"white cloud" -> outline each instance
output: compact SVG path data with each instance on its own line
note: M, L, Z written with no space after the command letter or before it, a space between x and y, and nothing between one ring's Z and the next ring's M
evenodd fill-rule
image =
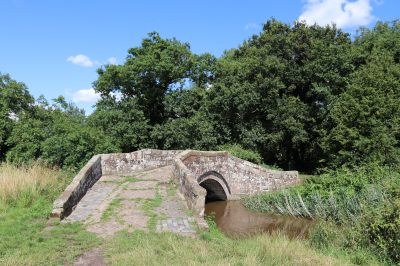
M253 23L249 23L245 25L245 30L255 29L259 29L261 27L260 24L259 24L252 22Z
M372 14L372 8L370 0L306 0L303 12L298 19L301 21L306 21L306 23L311 24L317 23L319 25L323 26L334 23L340 28L345 28L363 26L367 25L375 18Z
M78 55L68 57L67 60L67 61L80 66L87 67L93 67L96 63L96 62L91 60L88 56L82 54L78 54Z
M100 94L95 92L96 91L92 88L88 89L85 89L79 90L75 92L72 94L72 98L75 103L96 103L100 98Z
M117 63L117 58L115 57L111 57L107 59L107 63L112 65L116 65L118 62Z

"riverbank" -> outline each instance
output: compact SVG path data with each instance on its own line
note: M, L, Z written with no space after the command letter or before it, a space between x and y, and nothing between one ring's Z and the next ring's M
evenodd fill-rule
M347 253L359 254L354 261L359 264L365 264L378 258L383 263L390 264L398 264L400 259L400 174L396 169L371 164L354 169L341 169L329 172L320 176L309 176L304 179L303 185L272 193L255 195L244 200L244 204L250 209L257 211L291 216L304 217L315 220L317 223L310 235L310 243L315 247L321 250L342 250Z

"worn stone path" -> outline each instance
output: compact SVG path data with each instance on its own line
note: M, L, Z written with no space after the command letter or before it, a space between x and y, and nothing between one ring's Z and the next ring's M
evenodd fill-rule
M175 184L171 181L172 173L172 169L170 165L152 170L135 173L130 176L102 176L80 201L73 212L62 223L75 222L81 222L86 225L87 230L103 237L112 236L118 231L123 230L133 231L137 229L147 231L162 232L166 231L188 236L194 236L196 233L194 224L195 222L187 208L184 200L180 197Z

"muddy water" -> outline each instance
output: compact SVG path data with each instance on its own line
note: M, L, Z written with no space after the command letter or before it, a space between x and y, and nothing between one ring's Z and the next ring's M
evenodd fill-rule
M290 238L305 238L308 236L308 232L312 224L310 220L301 218L282 216L250 211L244 207L240 201L213 201L215 202L210 202L205 205L205 211L206 215L214 216L214 219L218 227L222 232L231 237L239 237L258 234L261 233L269 233L280 232L286 235Z

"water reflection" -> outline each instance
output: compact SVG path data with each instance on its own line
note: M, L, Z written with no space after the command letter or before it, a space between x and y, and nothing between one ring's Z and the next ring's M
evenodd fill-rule
M286 216L282 216L250 211L244 207L240 201L213 201L215 202L210 202L205 205L205 211L206 215L212 215L219 229L227 235L233 237L252 235L264 232L270 233L279 231L291 238L306 238L308 235L308 231L313 222L307 219Z

